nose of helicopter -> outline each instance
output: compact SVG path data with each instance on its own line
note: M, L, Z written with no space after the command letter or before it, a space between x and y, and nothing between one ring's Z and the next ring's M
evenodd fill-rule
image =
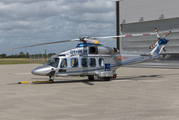
M40 75L45 76L51 71L52 67L48 65L43 65L45 66L41 66L36 68L31 71L32 74L36 75Z

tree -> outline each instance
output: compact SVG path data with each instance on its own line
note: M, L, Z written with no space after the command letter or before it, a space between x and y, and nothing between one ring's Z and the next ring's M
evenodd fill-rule
M8 56L4 53L0 55L2 58L6 58Z
M26 58L29 58L29 53L27 51L26 56Z
M25 54L22 52L20 52L19 55L20 58L25 58Z
M19 56L16 54L15 53L14 58L17 58Z

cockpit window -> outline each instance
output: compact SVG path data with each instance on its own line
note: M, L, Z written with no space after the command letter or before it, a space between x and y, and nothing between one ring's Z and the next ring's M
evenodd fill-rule
M58 58L50 58L45 64L45 65L49 65L56 68L58 67L58 64L60 59Z

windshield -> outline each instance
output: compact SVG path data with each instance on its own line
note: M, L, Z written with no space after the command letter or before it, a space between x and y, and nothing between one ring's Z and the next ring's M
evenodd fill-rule
M49 65L56 68L58 67L58 64L60 59L58 58L50 58L45 64L45 65Z

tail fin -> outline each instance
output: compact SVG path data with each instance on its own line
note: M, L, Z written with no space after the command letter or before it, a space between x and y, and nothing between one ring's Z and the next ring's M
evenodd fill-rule
M156 52L156 54L160 54L163 49L165 46L163 45L159 45L159 44L149 53L152 55L154 55Z
M164 38L160 39L160 40L156 46L157 47L153 47L155 48L149 53L152 55L154 55L156 52L156 54L160 54L162 50L166 51L166 49L164 45L166 45L167 44L169 40L167 40Z

